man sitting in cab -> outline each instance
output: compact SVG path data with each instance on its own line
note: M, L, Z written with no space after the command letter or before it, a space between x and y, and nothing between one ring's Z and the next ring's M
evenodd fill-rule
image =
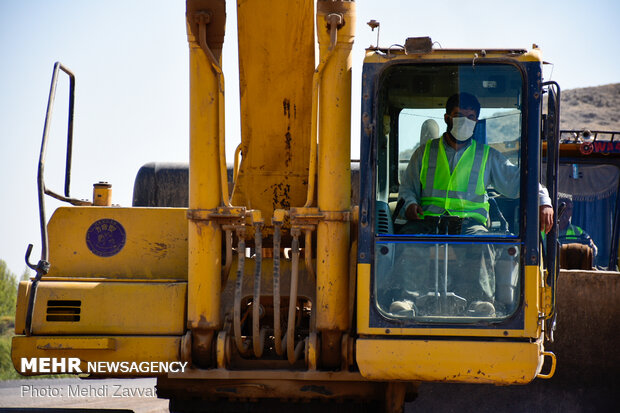
M489 210L489 198L486 187L493 187L495 191L508 198L518 198L520 187L520 169L497 150L472 139L480 112L480 103L473 94L462 92L451 96L446 102L444 120L447 126L446 132L417 149L412 156L400 184L399 195L407 222L400 230L400 234L418 234L483 235L488 234ZM474 317L494 317L495 274L494 270L495 252L492 244L486 244L480 252L463 258L468 261L467 270L451 281L451 286L458 299L467 303L467 312ZM416 305L423 306L427 294L437 282L430 274L415 277L407 276L408 270L418 259L407 253L403 253L397 259L396 266L403 269L395 272L403 279L395 282L407 293L405 298L393 301L388 312L398 315L416 315ZM541 230L548 232L552 227L553 211L546 189L539 185L539 206Z

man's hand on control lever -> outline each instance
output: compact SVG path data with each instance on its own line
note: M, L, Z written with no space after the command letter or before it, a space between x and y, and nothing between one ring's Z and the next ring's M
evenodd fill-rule
M414 203L414 204L409 205L406 210L405 215L408 220L420 220L423 218L422 215L423 211L420 205Z
M548 205L540 205L539 210L540 230L548 234L551 229L553 224L553 219L554 213L552 207Z

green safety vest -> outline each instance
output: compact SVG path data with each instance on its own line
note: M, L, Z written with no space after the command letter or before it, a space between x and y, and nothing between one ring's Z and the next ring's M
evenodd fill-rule
M575 225L569 224L564 234L561 233L564 231L560 231L559 239L560 238L571 241L574 240L576 241L581 239L581 237L580 237L584 232L580 227Z
M489 145L478 145L473 139L471 144L465 151L452 172L451 173L442 138L428 141L425 147L420 174L421 188L421 205L424 216L439 216L445 214L474 219L486 226L488 218L489 206L484 176L489 153ZM429 162L432 158L436 162Z
M564 244L570 243L574 241L583 243L584 239L582 236L584 233L583 229L578 226L571 224L564 230L559 230L558 240ZM541 230L541 237L543 242L546 242L546 234ZM586 237L585 240L587 241L590 237Z

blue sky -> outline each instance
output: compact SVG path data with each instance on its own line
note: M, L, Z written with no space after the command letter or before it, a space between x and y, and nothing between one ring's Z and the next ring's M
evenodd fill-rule
M13 272L21 274L25 267L23 256L28 242L35 245L32 260L37 261L40 249L36 180L36 171L53 63L59 60L76 74L76 103L72 176L72 196L91 199L93 183L103 180L113 184L113 203L130 206L135 176L140 166L151 161L188 161L188 63L183 1L109 0L103 2L71 0L0 0L0 52L4 62L0 67L0 186L2 194L0 205L0 258L6 261ZM373 18L381 22L380 45L403 44L406 37L429 36L446 48L530 48L533 43L540 45L545 60L554 63L545 68L544 76L560 83L563 89L600 85L620 82L620 3L612 0L569 1L436 1L432 2L388 0L357 2L357 31L353 59L352 155L359 154L359 85L364 48L376 43L376 34L365 23ZM226 130L229 161L239 139L235 1L227 1L228 16L223 65L226 77ZM59 82L46 167L46 182L51 189L62 192L63 184L68 81L63 76ZM48 218L59 203L47 197Z

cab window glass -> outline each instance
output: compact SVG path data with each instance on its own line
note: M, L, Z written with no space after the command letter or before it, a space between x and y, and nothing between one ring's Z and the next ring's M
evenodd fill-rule
M480 223L487 230L469 234L462 230L457 234L452 233L460 228L451 224L449 235L487 235L518 236L520 219L519 210L521 167L522 82L520 72L511 65L475 66L467 65L431 66L395 68L384 78L381 100L382 126L378 139L376 173L377 221L385 224L376 227L378 233L428 234L428 228L419 228L412 224L411 214L407 215L407 210L413 202L419 206L418 218L432 218L446 215ZM447 105L456 95L457 107L451 106L448 113Z
M375 294L377 308L385 317L423 323L469 323L484 320L503 320L512 316L519 306L521 294L520 208L523 90L522 73L512 65L453 65L436 65L394 66L386 71L380 83L378 131L376 144L375 257Z

